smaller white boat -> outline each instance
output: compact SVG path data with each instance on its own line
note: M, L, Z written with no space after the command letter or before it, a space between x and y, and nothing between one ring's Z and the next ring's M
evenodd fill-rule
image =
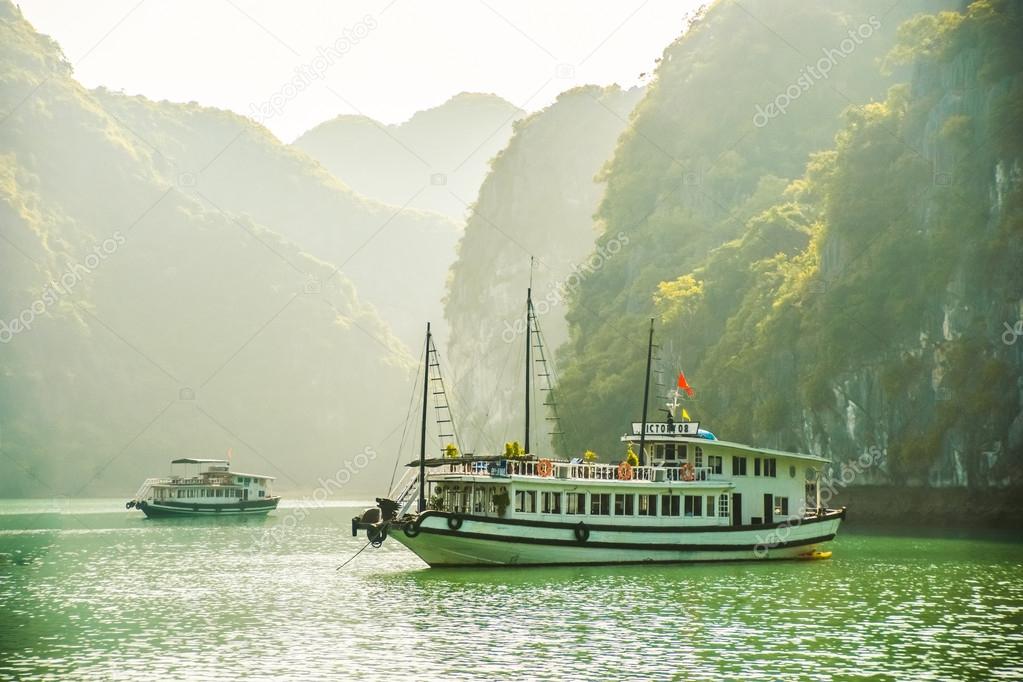
M171 461L171 476L163 478L150 478L145 481L132 500L126 503L126 509L139 509L148 517L171 516L201 516L266 514L277 507L281 497L272 494L271 483L275 477L231 471L228 460L182 458Z

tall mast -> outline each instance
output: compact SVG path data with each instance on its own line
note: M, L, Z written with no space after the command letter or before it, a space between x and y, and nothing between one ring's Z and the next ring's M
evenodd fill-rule
M431 337L430 322L427 323L426 342L424 356L424 375L422 417L421 424L421 447L419 465L419 494L418 511L423 512L426 506L425 491L425 475L426 441L427 412L428 408L429 373L429 352L431 341Z
M648 402L652 356L654 325L654 319L651 318L650 323L646 369L644 386L643 407L641 426L639 459L640 465L645 465L645 437Z
M531 364L531 347L532 343L531 322L532 314L531 291L531 285L527 290L526 342L525 381L525 436L524 451L527 455L530 451L530 387L532 367Z

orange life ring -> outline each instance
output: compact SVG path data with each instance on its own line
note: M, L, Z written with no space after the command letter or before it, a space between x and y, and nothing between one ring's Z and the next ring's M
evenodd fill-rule
M626 480L624 481L632 480L634 476L633 467L628 461L623 461L618 465L617 474L618 480Z
M550 477L553 472L553 464L551 460L546 458L542 458L537 462L536 469L537 475L544 477Z
M688 462L686 462L681 465L681 469L682 479L685 481L695 481L695 469L694 465Z

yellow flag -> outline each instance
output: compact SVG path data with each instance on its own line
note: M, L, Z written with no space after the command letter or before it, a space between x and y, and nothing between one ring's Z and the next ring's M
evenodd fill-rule
M691 421L691 419L688 413L685 408L682 408L681 413L682 417L686 422Z

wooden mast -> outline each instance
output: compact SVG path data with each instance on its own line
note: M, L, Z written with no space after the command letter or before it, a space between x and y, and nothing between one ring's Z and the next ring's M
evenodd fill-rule
M651 368L654 326L654 319L651 317L650 324L648 346L648 351L644 386L643 407L641 426L639 461L640 466L645 465L645 436L648 404L649 386Z
M427 323L426 342L424 356L424 373L423 400L421 426L421 447L419 465L419 493L418 512L423 512L426 506L425 491L426 434L429 384L429 356L431 340L430 322Z
M524 451L527 455L530 451L530 407L531 358L531 318L532 314L531 291L531 285L527 290L526 344L525 379L525 436Z

